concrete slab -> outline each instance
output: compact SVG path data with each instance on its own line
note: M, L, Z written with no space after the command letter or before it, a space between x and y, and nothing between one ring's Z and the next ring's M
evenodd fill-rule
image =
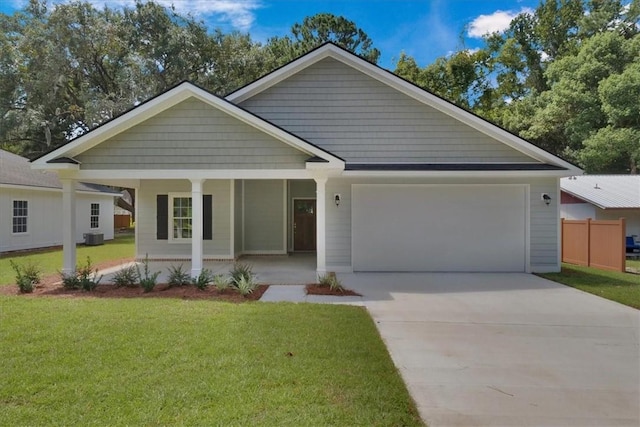
M304 302L306 297L306 293L303 285L271 285L259 300L263 302Z
M579 426L640 426L640 311L528 274L471 274L357 273L339 275L344 285L364 295L363 302L371 313L393 359L417 404L421 415L430 426L531 426L546 425Z

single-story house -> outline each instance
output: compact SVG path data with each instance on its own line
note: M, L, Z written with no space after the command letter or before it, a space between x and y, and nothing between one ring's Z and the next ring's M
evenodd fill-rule
M62 227L63 223L62 186L57 174L49 171L32 169L28 159L0 149L0 252L40 248L61 245L63 241ZM117 192L100 185L76 182L73 187L77 193L75 209L76 218L73 235L73 243L83 242L85 233L98 233L103 234L104 239L113 239L114 229L113 222L114 198L121 195Z
M561 217L567 219L583 220L589 218L596 220L616 220L624 217L626 221L626 236L640 235L640 175L584 175L582 176L574 176L561 179Z
M315 252L318 272L383 271L446 271L539 272L560 270L559 178L583 173L578 167L329 42L223 98L186 81L33 161L32 168L57 171L63 183L66 212L74 209L73 182L80 180L135 188L137 257L191 260L191 275L199 274L206 259L235 259L245 254L286 254L292 252ZM74 268L74 247L68 244L63 271ZM72 217L66 217L66 231L74 228Z

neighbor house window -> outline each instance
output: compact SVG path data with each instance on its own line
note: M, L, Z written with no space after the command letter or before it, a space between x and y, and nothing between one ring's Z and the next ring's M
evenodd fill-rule
M172 215L170 224L172 225L172 239L174 240L191 239L192 235L192 198L184 196L172 196L171 201Z
M13 200L13 214L12 231L14 234L25 233L27 232L28 206L28 201L24 200Z
M90 214L90 228L94 229L99 228L100 207L99 203L91 203Z

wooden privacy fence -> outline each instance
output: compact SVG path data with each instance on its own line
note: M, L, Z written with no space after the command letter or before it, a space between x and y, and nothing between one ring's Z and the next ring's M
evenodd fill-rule
M562 262L585 266L589 266L605 270L625 271L625 218L617 220L568 220L562 219Z
M131 216L129 215L121 215L115 214L114 217L114 227L115 229L128 228L130 227Z

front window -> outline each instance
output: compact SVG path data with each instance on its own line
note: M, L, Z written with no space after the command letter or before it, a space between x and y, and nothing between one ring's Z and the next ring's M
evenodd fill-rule
M28 201L24 200L13 200L13 213L12 232L15 234L27 233L28 205Z
M91 203L90 214L90 228L95 229L99 228L100 204L96 203Z
M174 196L171 203L172 209L172 217L171 221L172 227L172 236L174 240L192 239L192 197L184 197Z

